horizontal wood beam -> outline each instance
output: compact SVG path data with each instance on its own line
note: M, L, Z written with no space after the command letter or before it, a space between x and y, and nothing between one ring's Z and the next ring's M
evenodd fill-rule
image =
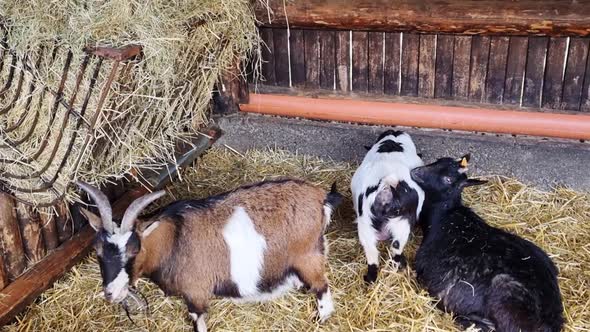
M586 1L524 0L520 1L506 0L442 0L438 1L428 0L300 0L294 1L268 0L268 7L257 1L256 16L263 26L284 27L288 22L290 27L301 28L323 28L357 30L398 31L415 31L429 33L451 33L472 34L576 36L590 36L590 6Z
M580 114L565 114L503 110L488 108L473 108L457 106L447 106L428 104L414 104L394 102L380 102L355 99L321 97L317 98L270 94L256 94L252 93L248 104L240 104L240 110L245 112L323 120L394 126L401 126L444 129L537 136L572 139L590 140L590 115Z

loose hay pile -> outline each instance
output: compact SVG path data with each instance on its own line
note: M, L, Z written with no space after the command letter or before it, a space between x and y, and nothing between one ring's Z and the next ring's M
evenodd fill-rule
M314 296L294 292L272 303L244 305L237 305L225 300L213 301L208 324L213 331L458 331L450 317L436 310L431 298L416 285L415 275L410 269L395 274L388 265L382 270L377 285L368 288L361 279L366 267L361 248L356 238L351 202L349 197L335 215L335 221L329 228L330 263L329 276L336 305L335 315L324 325L318 325L312 319L316 313ZM590 326L590 195L561 189L548 193L537 191L514 180L502 178L491 178L491 184L467 191L465 200L491 223L521 235L537 243L550 254L560 270L559 280L565 304L566 331L587 331ZM106 303L101 296L101 282L98 267L93 257L76 267L50 290L11 326L5 327L8 331L191 331L185 306L180 300L164 297L154 285L146 281L140 282L140 289L148 297L152 312L150 316L134 315L135 325L128 320L120 308ZM185 197L200 197L221 192L245 183L284 175L302 177L327 188L336 179L342 192L349 195L347 187L354 169L352 165L293 155L279 151L253 151L241 156L225 150L214 149L203 158L195 169L188 169L182 174L183 180L170 188L169 200ZM409 241L408 252L411 263L420 238L419 234Z
M174 141L193 135L208 119L208 110L212 91L221 73L257 50L258 38L252 6L254 2L247 0L63 0L57 1L35 0L5 0L0 3L0 39L7 37L0 48L1 67L0 80L2 87L13 78L9 89L0 93L0 180L21 199L36 203L48 203L66 192L68 201L74 198L67 187L72 177L100 185L110 178L126 175L135 167L156 168L173 160ZM130 68L120 66L95 128L88 128L100 103L101 88L108 79L113 61L105 60L98 71L95 88L88 100L84 120L80 124L63 103L71 105L74 111L81 113L94 68L100 60L95 57L90 60L76 98L70 101L76 90L77 73L85 58L84 48L99 46L122 47L131 44L141 45L143 52L142 61L132 63ZM70 68L65 83L62 103L54 110L55 96L68 63ZM43 187L56 173L58 178L51 188L34 192L29 189ZM68 151L68 142L77 134L72 150ZM88 145L83 142L88 135L94 138ZM50 132L48 143L44 145L45 134ZM34 131L29 135L29 129L36 124ZM17 68L11 76L10 67ZM22 82L17 78L24 73ZM31 177L37 170L41 174ZM47 85L54 93L45 90ZM4 107L11 107L6 113Z

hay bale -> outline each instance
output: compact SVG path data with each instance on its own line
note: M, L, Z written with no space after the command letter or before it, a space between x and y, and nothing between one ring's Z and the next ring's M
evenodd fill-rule
M315 314L315 301L313 296L295 292L271 303L238 305L226 300L214 300L210 309L209 326L217 331L459 331L450 316L437 310L431 297L417 285L414 272L406 269L400 273L393 272L390 266L384 266L377 284L368 288L361 279L365 269L364 255L357 239L348 185L354 169L353 165L294 155L281 151L251 151L242 156L226 150L214 149L201 160L197 168L184 170L181 181L169 187L168 201L188 197L202 197L221 192L245 183L285 175L304 178L327 188L334 180L338 181L340 190L348 196L343 205L335 214L335 221L328 231L330 251L329 260L329 275L336 306L335 315L323 326L312 321ZM560 270L559 280L565 305L566 331L582 331L590 325L589 289L590 279L590 195L563 189L547 192L538 191L511 179L492 177L488 185L471 189L466 194L466 202L491 223L509 230L537 243L550 254ZM18 318L18 322L5 328L6 332L21 331L191 331L185 306L180 299L164 297L161 291L148 281L141 281L139 287L149 300L151 315L138 314L133 316L136 325L129 321L119 307L107 304L101 297L101 280L96 260L92 257L75 268ZM421 234L416 234L408 244L409 261L412 263Z
M257 52L259 40L251 0L169 0L29 1L7 0L0 2L0 22L6 30L7 44L2 47L5 63L0 79L7 81L10 75L9 64L16 68L12 75L15 83L0 99L0 107L6 106L15 94L23 71L22 91L7 113L0 112L0 156L10 162L0 162L0 179L11 188L38 188L57 174L57 180L50 190L35 192L12 190L19 198L36 203L47 203L65 192L68 201L77 199L67 186L73 178L100 185L110 178L120 178L131 173L132 168L154 169L173 161L174 142L195 134L208 121L209 104L214 86L222 72L234 68L252 52ZM71 104L76 111L83 109L86 91L99 58L90 59L77 97L70 100L77 88L76 72L85 61L86 55L83 50L87 47L102 46L120 47L130 44L142 45L142 61L130 63L130 67L120 66L95 128L89 128L83 123L91 123L100 102L100 89L109 78L112 62L105 61L97 72L95 90L87 102L86 113L81 123L63 107L54 108L55 95L45 90L45 85L58 92L64 69L69 63L69 73L63 90L64 102ZM25 175L40 171L37 177L21 179L6 174ZM88 135L93 137L88 146L83 142ZM75 137L72 149L68 151L68 142ZM41 151L35 160L29 160L37 151ZM6 130L19 122L17 130ZM27 137L29 129L35 124L35 130ZM15 148L15 142L25 140ZM58 171L63 160L64 168Z

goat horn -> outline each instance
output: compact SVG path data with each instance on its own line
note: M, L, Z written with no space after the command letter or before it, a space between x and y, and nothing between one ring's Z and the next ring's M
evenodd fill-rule
M102 227L108 232L112 234L114 231L114 225L112 219L112 211L111 206L108 199L101 191L85 182L81 181L74 182L82 189L90 195L96 204L100 213L101 218L102 222Z
M135 220L141 211L148 205L152 202L165 195L165 191L161 190L141 197L132 202L125 212L121 224L121 233L129 232L133 227Z

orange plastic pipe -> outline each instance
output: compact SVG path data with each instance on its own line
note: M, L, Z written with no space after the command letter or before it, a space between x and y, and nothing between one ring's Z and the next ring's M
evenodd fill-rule
M240 105L241 111L246 112L324 120L338 121L382 125L394 125L414 127L432 128L525 135L586 140L590 139L590 115L576 114L564 114L500 110L496 109L400 103L356 100L350 99L314 98L268 94L258 94L252 93L249 97L249 103Z

